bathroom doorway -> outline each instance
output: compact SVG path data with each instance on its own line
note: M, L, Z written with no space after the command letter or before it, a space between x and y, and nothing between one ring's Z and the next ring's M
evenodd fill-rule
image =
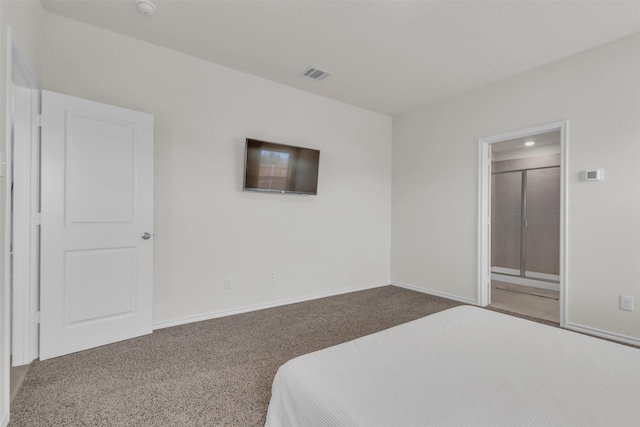
M563 325L563 301L564 291L563 270L564 225L563 156L565 141L566 123L559 123L481 140L481 166L486 173L481 175L481 213L479 302L495 308L526 315Z
M559 323L560 181L560 132L556 131L500 142L492 145L491 208L491 306Z

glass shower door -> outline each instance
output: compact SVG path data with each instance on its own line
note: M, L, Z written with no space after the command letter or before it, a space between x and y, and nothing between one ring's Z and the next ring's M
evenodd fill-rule
M560 167L542 169L530 170L526 172L525 229L525 277L533 279L539 279L559 282L560 218Z
M510 172L492 174L492 204L491 229L492 233L491 248L491 272L496 273L521 276L521 238L522 216L522 171Z

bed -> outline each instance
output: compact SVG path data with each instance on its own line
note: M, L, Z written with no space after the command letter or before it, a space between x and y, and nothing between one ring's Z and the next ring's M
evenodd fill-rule
M610 342L472 306L459 306L355 340L292 359L280 367L274 379L266 423L267 427L304 426L572 426L640 426L640 349Z

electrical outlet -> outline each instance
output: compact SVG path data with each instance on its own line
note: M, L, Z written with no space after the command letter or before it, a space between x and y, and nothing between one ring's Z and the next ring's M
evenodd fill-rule
M231 289L233 285L233 282L232 277L229 276L225 278L224 284L224 288L227 289Z
M271 272L269 275L269 284L274 284L276 281L276 274L275 272Z
M620 295L620 309L630 311L634 311L634 299L632 296L628 296Z

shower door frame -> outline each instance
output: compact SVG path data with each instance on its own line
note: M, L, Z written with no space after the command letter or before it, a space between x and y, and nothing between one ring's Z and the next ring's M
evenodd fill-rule
M557 291L559 286L559 280L548 278L544 278L540 275L551 276L549 273L538 273L538 276L527 276L527 231L528 213L527 214L528 195L528 175L530 171L553 169L563 170L559 164L554 166L544 166L519 169L507 170L499 172L491 172L491 178L497 175L513 173L520 173L521 189L521 200L520 204L521 208L520 219L519 264L519 272L517 275L509 273L496 271L492 265L491 274L496 274L516 277L525 280L532 281L523 284L544 289ZM529 273L535 273L530 270Z
M560 247L559 291L560 313L560 327L566 328L567 310L567 244L568 240L567 219L567 195L568 171L567 158L568 120L564 120L506 133L485 137L479 139L479 167L478 248L478 288L477 305L486 306L491 303L491 180L492 173L491 150L492 144L513 139L531 136L552 131L560 131Z

